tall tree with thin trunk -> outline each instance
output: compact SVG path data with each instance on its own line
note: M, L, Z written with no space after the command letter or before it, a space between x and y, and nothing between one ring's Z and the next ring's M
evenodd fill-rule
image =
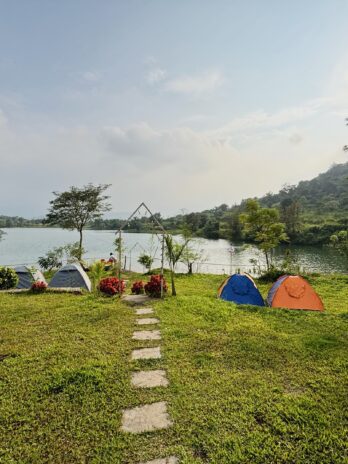
M249 199L246 203L245 213L240 215L240 220L244 227L244 232L247 234L248 238L254 240L257 244L258 248L264 252L267 268L268 271L272 263L272 252L281 242L288 241L288 237L285 231L285 223L280 222L279 211L274 208L262 208L256 199Z
M164 236L166 248L166 255L169 263L171 275L171 281L172 295L176 297L175 278L175 269L177 264L180 260L185 249L190 241L190 237L184 237L184 242L180 243L175 242L172 235L166 234Z
M72 187L67 191L61 193L57 192L53 192L55 198L50 201L50 207L44 223L52 225L57 225L65 229L72 230L77 230L79 233L79 248L78 259L81 260L83 247L83 229L92 221L101 217L103 213L110 210L111 206L107 201L109 196L104 195L105 190L110 187L110 184L105 184L95 185L89 184L80 188Z

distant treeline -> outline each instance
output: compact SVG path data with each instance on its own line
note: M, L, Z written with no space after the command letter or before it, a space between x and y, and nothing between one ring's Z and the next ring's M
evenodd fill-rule
M262 207L273 207L279 210L281 220L286 226L286 232L293 244L310 244L314 245L328 243L331 235L337 231L348 228L348 163L338 165L334 165L326 172L309 181L302 181L297 185L286 185L276 194L269 193L258 200ZM239 217L245 211L246 199L238 205L231 206L224 204L208 210L186 214L182 214L168 218L162 218L159 212L154 215L168 232L178 232L184 228L189 229L193 235L210 239L217 239L221 238L233 241L250 240L248 236L244 235ZM14 217L0 216L0 227L33 227L43 225L43 220L27 220L20 217ZM151 232L155 230L153 224L148 217L134 217L124 231L137 233L144 232ZM89 229L104 230L117 230L125 224L125 220L117 219L98 219L89 225Z
M26 219L21 217L15 216L14 217L8 216L0 215L0 228L22 227L37 227L42 226L43 219Z
M286 185L276 194L269 193L259 200L262 207L276 207L279 211L281 221L285 223L287 232L292 244L323 244L328 242L332 234L348 227L348 163L338 165L334 165L326 172L309 181L302 181L297 185ZM237 241L248 240L249 236L244 236L239 217L245 210L246 200L237 205L230 206L223 204L212 209L199 212L179 215L165 219L161 218L160 213L155 214L167 231L179 231L184 227L188 228L195 236L213 239L223 238L228 240ZM133 218L126 230L130 232L148 232L153 230L149 218ZM101 219L91 224L91 228L100 229L111 229L118 230L125 222L121 220L111 220Z

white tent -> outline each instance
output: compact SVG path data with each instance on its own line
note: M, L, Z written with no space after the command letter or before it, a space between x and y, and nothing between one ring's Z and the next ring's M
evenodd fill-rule
M91 283L89 277L79 264L75 263L71 263L64 266L56 272L49 283L48 287L55 288L82 288L90 292L91 290Z
M31 288L32 283L36 281L41 281L46 283L45 279L43 275L40 271L36 269L32 269L26 266L16 266L14 269L19 279L19 281L16 288L19 289L27 289Z

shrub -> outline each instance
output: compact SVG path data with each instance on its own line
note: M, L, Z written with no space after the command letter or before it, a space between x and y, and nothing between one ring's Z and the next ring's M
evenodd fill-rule
M144 292L144 283L141 281L135 281L132 286L131 290L132 294L143 294Z
M42 281L34 281L31 287L31 291L34 293L42 293L46 291L47 287L47 283Z
M54 269L58 268L62 266L62 259L64 254L64 250L63 247L57 247L50 250L48 251L45 256L42 256L38 258L38 262L40 266L43 270L47 270L50 271Z
M101 280L106 277L105 266L105 260L100 260L102 261L96 261L90 266L89 271L89 276L91 277L93 289L94 290L98 287Z
M15 288L17 285L19 280L18 277L16 273L13 269L5 267L0 267L0 289L2 290L6 289Z
M151 256L144 253L143 254L139 256L138 260L138 264L139 263L145 267L149 272L150 270L154 260Z
M161 295L161 276L159 275L152 275L150 281L146 283L144 287L146 294L147 294L152 297L159 298ZM167 285L163 276L163 292L167 292Z
M99 284L99 290L103 293L110 296L113 296L117 294L123 293L125 288L125 284L123 280L119 280L118 278L114 277L108 277L103 279L102 279Z
M273 266L271 266L269 270L260 275L259 279L258 277L259 282L265 283L269 283L274 282L280 277L286 273L284 269L278 269Z

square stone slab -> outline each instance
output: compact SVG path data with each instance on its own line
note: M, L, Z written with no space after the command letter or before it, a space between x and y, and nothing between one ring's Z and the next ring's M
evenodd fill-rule
M159 330L155 330L149 331L143 330L145 331L135 331L133 334L132 339L135 340L160 340L161 338L161 334Z
M166 377L166 372L163 370L151 370L149 371L144 371L136 372L132 373L131 382L132 386L139 388L150 388L162 386L164 387L168 386L168 381Z
M153 314L154 311L153 308L138 308L140 309L136 309L136 314L139 315Z
M137 349L132 351L131 358L132 360L145 359L157 359L161 358L161 356L160 347L155 347L153 348L147 348Z
M124 300L124 301L130 304L137 305L142 305L149 302L150 298L146 295L126 295L121 298Z
M155 318L143 318L141 319L137 319L136 322L139 325L147 325L156 324L160 322L159 319Z
M122 423L121 430L125 432L134 433L142 433L167 428L172 425L167 412L167 406L166 402L158 402L152 404L146 405L123 411Z
M156 459L151 461L147 461L146 463L138 463L141 464L177 464L179 463L178 458L177 458L173 456L169 457L160 459Z

